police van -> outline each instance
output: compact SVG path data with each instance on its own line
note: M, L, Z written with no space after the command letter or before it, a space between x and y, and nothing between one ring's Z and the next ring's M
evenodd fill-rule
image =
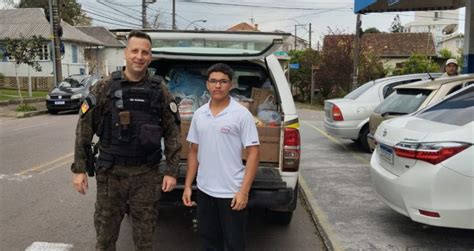
M232 83L231 96L251 111L254 116L260 139L260 162L258 172L249 195L249 207L260 207L266 209L265 217L270 221L282 224L289 224L296 206L298 191L298 178L300 154L300 139L298 115L282 65L274 55L275 51L279 50L290 34L286 33L195 31L145 31L152 37L152 46L153 60L150 66L159 75L165 78L169 89L177 100L181 118L181 142L183 146L177 188L173 192L162 194L161 205L183 206L181 199L186 172L186 160L189 144L186 139L193 113L198 107L210 100L206 89L207 69L214 64L222 61L232 67L235 73ZM245 161L245 150L241 157Z

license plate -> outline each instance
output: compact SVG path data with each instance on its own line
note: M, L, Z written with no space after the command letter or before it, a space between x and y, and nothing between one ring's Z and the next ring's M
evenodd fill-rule
M381 144L379 144L379 150L380 148L379 154L380 158L385 161L393 165L393 151L391 147Z
M65 103L65 101L55 101L54 104L57 105L64 105Z

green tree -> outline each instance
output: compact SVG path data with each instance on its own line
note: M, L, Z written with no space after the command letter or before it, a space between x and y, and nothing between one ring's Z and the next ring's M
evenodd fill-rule
M393 33L399 33L403 32L404 27L402 26L399 15L397 14L394 18L393 22L392 22L389 30Z
M448 49L444 48L445 49L441 49L439 52L440 56L440 58L446 59L453 58L453 54Z
M320 60L320 56L318 51L308 49L304 51L290 51L289 54L291 58L289 63L298 63L300 66L300 68L295 70L290 70L290 80L292 87L292 92L295 87L300 98L304 101L309 101L311 97L311 76L312 66L317 64Z
M403 62L403 67L395 70L394 75L412 74L415 73L436 72L438 72L440 69L439 65L434 62L425 55L417 54L412 54L409 58L408 60Z
M29 66L33 67L35 71L40 71L42 70L41 66L38 62L38 58L42 55L43 51L42 49L47 40L41 36L33 36L29 38L20 37L22 38L7 38L4 40L5 52L8 56L14 60L15 64L15 73L18 91L21 103L23 105L23 101L21 93L21 88L20 83L18 77L18 69L21 64L26 64Z
M371 27L366 29L362 32L365 33L381 33L378 29L374 27Z
M91 19L87 17L83 11L82 12L81 5L75 0L63 0L59 1L58 0L59 18L72 25L91 25ZM49 21L49 0L21 0L18 5L18 8L43 8Z

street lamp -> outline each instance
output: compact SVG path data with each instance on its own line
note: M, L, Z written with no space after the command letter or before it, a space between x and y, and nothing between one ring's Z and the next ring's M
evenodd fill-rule
M186 26L185 30L187 30L191 25L195 23L200 22L206 23L208 21L204 19L198 19L200 20L196 20L189 23L188 26Z

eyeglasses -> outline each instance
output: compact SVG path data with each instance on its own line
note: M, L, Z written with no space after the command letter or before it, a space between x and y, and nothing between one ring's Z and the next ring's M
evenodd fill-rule
M221 85L229 85L231 82L231 80L225 79L218 80L214 79L209 79L208 82L209 84L214 86L218 84L219 82L220 84Z

